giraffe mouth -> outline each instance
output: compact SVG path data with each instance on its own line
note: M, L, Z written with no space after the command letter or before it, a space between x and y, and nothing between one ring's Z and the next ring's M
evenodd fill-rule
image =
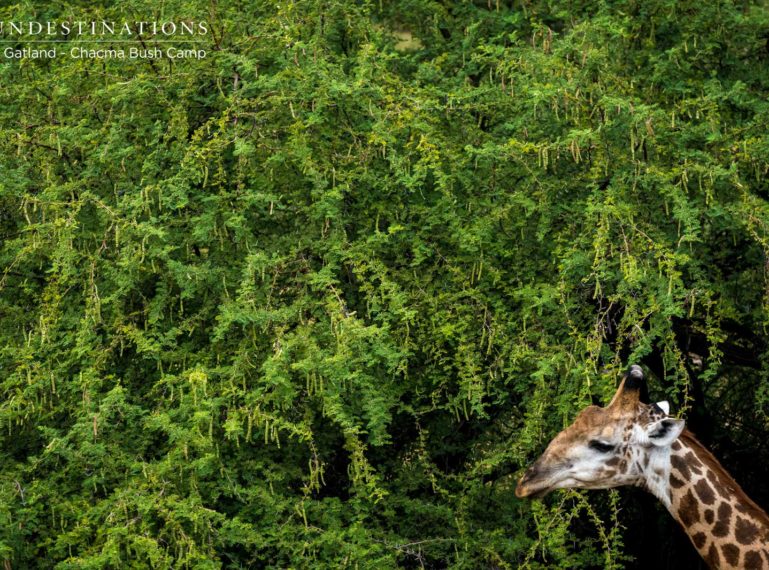
M529 494L528 496L533 499L540 499L544 497L548 494L554 489L551 488L545 488L538 491L535 491Z
M564 481L570 481L573 479L571 475L571 464L566 463L553 466L543 466L540 459L527 469L519 481L514 494L519 498L530 498L539 499L545 496L555 489L562 488Z
M524 475L519 482L515 490L515 495L519 498L528 498L539 499L545 496L556 488L555 482L551 480L541 480L537 481L535 477L528 477Z
M519 498L541 499L555 489L551 485L539 486L533 486L519 483L515 490L515 495Z
M597 484L593 481L583 480L573 475L561 476L552 476L548 478L541 478L538 480L536 475L527 477L525 474L519 482L515 490L515 495L519 498L525 498L540 499L552 492L558 489L570 488L583 489L593 489L608 488L609 486Z

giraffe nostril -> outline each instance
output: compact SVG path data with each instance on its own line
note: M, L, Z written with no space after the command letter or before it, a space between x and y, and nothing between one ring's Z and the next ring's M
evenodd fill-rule
M534 467L529 467L524 473L522 478L522 482L526 482L530 480L535 476L536 470Z
M524 473L521 478L519 484L521 485L525 485L537 479L541 478L543 472L541 468L535 463L528 468Z

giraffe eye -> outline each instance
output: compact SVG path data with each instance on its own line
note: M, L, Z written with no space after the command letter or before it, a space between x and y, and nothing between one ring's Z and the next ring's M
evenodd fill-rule
M592 449L602 453L607 453L613 451L615 448L615 446L611 444L603 442L599 440L591 440L588 445Z

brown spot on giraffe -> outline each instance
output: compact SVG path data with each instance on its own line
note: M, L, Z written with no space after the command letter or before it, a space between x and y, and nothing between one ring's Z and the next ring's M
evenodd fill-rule
M738 517L735 527L735 537L739 543L747 545L754 543L754 542L758 536L759 531L755 524L741 517Z
M670 483L673 488L680 488L684 486L684 480L680 479L673 474L671 474L670 479Z
M685 461L690 468L699 470L703 465L696 457L692 451L689 451L685 454L684 459Z
M745 553L743 569L744 568L747 570L755 570L762 569L766 567L760 553L756 551L749 551Z
M720 565L720 557L717 549L715 544L711 544L706 557L705 558L706 562L713 568L718 568Z
M714 510L712 509L707 509L706 511L705 509L704 517L707 524L712 524L714 520Z
M732 544L724 544L721 549L725 560L728 564L733 566L737 566L739 562L740 554L740 549L736 546Z
M691 476L691 473L688 466L683 458L676 455L671 456L671 464L672 468L679 472L681 476L684 480L689 480Z
M680 502L678 512L681 523L687 528L700 521L700 515L698 502L691 491L692 490L688 490Z
M699 532L692 535L692 541L696 548L700 550L706 545L707 541L707 536L703 532Z
M729 503L723 503L719 504L717 521L712 530L713 537L724 537L728 535L730 531L732 508Z
M717 495L722 496L726 496L729 492L727 487L718 476L717 474L712 471L707 471L707 477L711 483Z
M701 478L694 486L694 488L700 500L706 505L711 505L715 502L716 498L714 491L705 478Z

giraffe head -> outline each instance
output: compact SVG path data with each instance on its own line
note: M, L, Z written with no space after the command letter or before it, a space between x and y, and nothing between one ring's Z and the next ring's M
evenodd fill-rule
M517 497L541 497L553 490L561 488L603 489L626 485L652 485L655 479L663 480L661 468L670 452L670 447L684 429L684 421L669 417L667 401L649 405L639 402L639 395L644 373L639 366L633 364L623 379L612 401L607 407L590 406L580 412L574 422L554 438L540 457L526 470L515 491Z

